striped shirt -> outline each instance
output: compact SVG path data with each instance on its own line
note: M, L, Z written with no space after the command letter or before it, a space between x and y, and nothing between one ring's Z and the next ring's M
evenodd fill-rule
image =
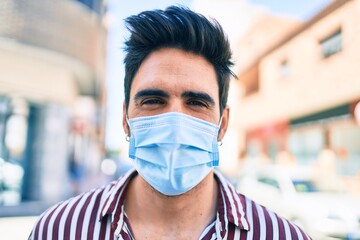
M129 220L124 210L125 190L130 180L137 174L135 170L131 170L121 178L111 183L104 187L87 192L83 194L60 203L50 208L41 215L35 225L29 239L76 240L134 239ZM205 228L199 239L205 240L220 239L237 239L241 240L260 239L295 239L306 240L311 238L297 226L244 196L236 192L234 188L219 172L215 171L215 177L218 183L219 188L217 212L215 221Z

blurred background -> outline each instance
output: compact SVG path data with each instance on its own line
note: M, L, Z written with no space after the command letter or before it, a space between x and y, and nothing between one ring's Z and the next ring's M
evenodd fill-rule
M238 190L299 224L317 239L360 239L360 0L306 0L302 1L260 0L183 0L146 1L100 0L0 0L0 231L6 239L25 239L29 234L37 216L52 204L113 180L132 167L127 155L127 144L122 127L123 78L123 43L127 36L123 21L128 16L146 10L165 7L174 4L184 5L207 16L215 17L228 33L234 55L236 79L232 79L229 100L231 111L230 127L221 147L220 170L234 183ZM13 226L22 228L22 233L14 232Z

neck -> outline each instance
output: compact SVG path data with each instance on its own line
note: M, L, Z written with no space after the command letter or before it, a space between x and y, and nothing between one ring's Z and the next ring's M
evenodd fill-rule
M158 192L154 189L138 174L129 184L126 197L125 210L132 226L134 222L141 223L148 223L150 218L152 223L159 225L158 227L167 226L174 224L180 228L192 226L201 226L201 231L215 219L217 202L217 184L212 171L195 187L187 193L177 196L166 196Z

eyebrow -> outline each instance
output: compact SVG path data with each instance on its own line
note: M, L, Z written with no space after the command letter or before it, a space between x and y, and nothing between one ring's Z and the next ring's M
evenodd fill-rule
M135 102L144 97L151 96L158 96L166 98L169 98L169 94L162 90L153 88L155 89L147 89L141 90L135 94L134 98Z
M207 102L211 105L214 106L215 104L215 102L213 98L208 94L203 92L189 91L185 91L182 95L181 94L182 98L194 98L201 99Z

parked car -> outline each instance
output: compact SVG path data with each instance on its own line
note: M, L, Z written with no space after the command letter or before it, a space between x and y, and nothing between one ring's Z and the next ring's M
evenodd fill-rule
M274 167L263 169L254 169L250 171L243 172L240 176L237 183L237 190L282 216L296 223L304 229L314 239L360 239L360 200L353 197L345 193L338 179L320 179L308 172L297 169L282 169Z

